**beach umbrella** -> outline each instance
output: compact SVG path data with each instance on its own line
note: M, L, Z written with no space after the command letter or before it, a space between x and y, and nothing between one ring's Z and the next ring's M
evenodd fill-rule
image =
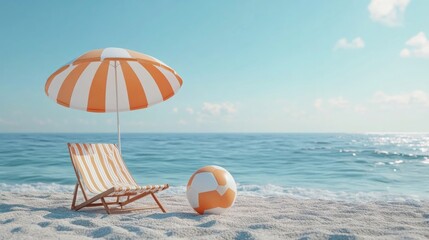
M183 82L179 75L171 68L164 63L157 59L148 55L134 51L120 48L106 48L89 51L60 68L49 77L45 85L45 92L48 97L54 100L59 104L66 107L92 112L100 113L109 112L116 112L117 121L118 143L119 148L121 151L121 140L120 135L119 112L124 111L130 111L149 107L155 104L166 100L173 96L180 88Z

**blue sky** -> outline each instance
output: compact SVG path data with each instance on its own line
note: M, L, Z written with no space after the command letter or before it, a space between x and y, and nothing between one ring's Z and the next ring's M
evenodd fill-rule
M96 114L62 107L45 96L44 87L47 78L63 64L89 50L108 47L121 47L149 54L165 62L179 73L184 81L182 88L172 99L149 108L121 114L121 127L124 132L393 132L401 131L429 132L429 104L429 0L339 0L325 1L298 0L294 1L183 1L106 1L69 1L4 1L0 3L0 50L0 132L115 132L115 114Z

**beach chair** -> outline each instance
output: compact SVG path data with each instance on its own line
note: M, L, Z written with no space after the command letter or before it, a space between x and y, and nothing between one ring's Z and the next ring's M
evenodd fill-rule
M74 191L71 209L77 211L85 207L92 207L103 206L108 214L116 212L159 208L164 214L166 211L154 193L167 189L169 184L155 185L139 186L133 178L127 168L116 145L114 144L94 144L68 143L68 147L72 163L76 174L77 180ZM122 208L130 203L149 195L152 197L158 206L153 207L126 209ZM79 188L85 201L83 203L76 205L77 195ZM86 191L92 193L93 197L89 196ZM112 205L116 206L116 208L111 206Z

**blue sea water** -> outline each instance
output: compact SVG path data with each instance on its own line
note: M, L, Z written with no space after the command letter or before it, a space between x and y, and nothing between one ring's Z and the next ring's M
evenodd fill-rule
M312 198L337 198L341 199L360 198L372 198L379 199L387 196L423 199L429 199L429 134L258 134L168 134L142 133L142 134L122 134L122 153L128 167L138 182L142 184L154 184L167 183L178 188L183 188L194 171L206 165L219 165L229 170L239 184L239 190L243 193L254 194L263 196L288 195ZM20 186L44 189L65 186L68 191L76 181L66 145L67 142L97 142L116 143L116 134L42 134L36 133L16 134L0 134L0 191L8 191Z

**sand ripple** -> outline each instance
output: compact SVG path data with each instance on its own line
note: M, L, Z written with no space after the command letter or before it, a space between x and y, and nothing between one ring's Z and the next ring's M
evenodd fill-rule
M96 209L77 212L69 210L71 195L67 193L51 194L40 198L40 193L34 194L28 193L24 194L7 192L0 194L2 200L0 204L0 239L88 239L93 238L116 239L139 239L143 238L154 239L165 238L182 239L322 239L429 239L429 202L425 201L415 202L375 202L357 203L323 200L305 200L286 197L276 197L264 198L253 196L239 196L234 207L223 215L210 215L204 216L196 215L188 205L184 196L171 196L165 195L161 197L169 212L165 214L155 210L124 214L106 215L101 209ZM144 199L141 204L154 204L148 199Z

